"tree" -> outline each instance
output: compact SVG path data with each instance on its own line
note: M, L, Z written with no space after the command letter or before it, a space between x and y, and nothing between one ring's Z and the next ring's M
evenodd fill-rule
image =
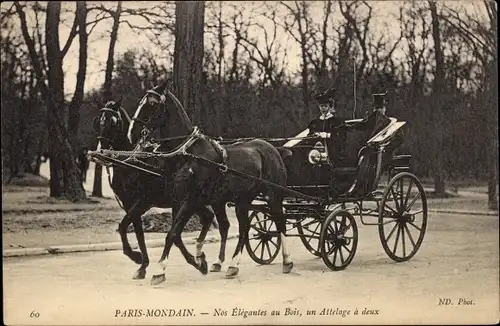
M443 116L448 104L447 99L445 76L444 56L441 41L441 34L440 19L435 1L429 0L428 2L431 15L432 36L434 41L435 69L433 88L432 94L434 107L432 119L435 129L434 147L433 174L436 195L444 195L445 191L444 171L443 160L444 146L443 137L444 139L445 122Z
M118 1L117 8L115 11L108 11L113 18L113 24L110 36L110 41L108 50L108 54L106 64L105 79L103 89L103 93L104 101L106 102L112 99L112 89L111 91L112 83L112 75L114 67L114 51L115 47L118 37L118 33L120 22L120 18L122 10L122 1ZM102 190L102 165L96 163L95 166L94 178L92 196L99 197L103 197Z
M468 11L464 13L459 10L454 10L447 7L448 15L444 17L445 21L451 25L462 37L465 43L467 44L481 64L483 76L480 90L481 106L485 106L485 116L483 121L486 121L486 126L488 134L487 154L488 168L488 207L494 210L498 210L498 193L497 189L498 181L498 32L497 28L498 20L497 6L495 1L484 0L482 3L483 8L486 13L486 17L472 14L479 11ZM478 6L479 2L473 5Z
M76 34L76 27L72 30L64 47L60 50L59 28L61 9L61 3L57 1L49 2L46 11L45 38L48 70L47 77L48 85L45 80L41 61L38 57L34 42L29 33L26 16L20 3L16 1L15 5L20 21L22 34L30 55L31 62L37 77L42 96L47 107L47 118L49 134L50 180L50 197L66 197L72 200L78 200L86 197L80 178L76 162L76 157L70 142L70 137L67 127L65 116L66 107L64 101L64 76L62 66L62 62Z
M192 120L197 124L202 114L203 68L204 46L204 19L205 1L176 1L175 14L175 39L174 62L174 73L173 73L175 92L182 104L188 111L191 115Z

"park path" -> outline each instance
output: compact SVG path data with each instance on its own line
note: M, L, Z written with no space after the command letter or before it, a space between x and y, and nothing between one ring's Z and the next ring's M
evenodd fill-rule
M203 276L185 262L177 249L173 248L167 271L167 282L157 287L151 287L149 282L161 249L150 249L151 265L146 280L134 281L130 278L137 267L119 251L70 254L28 258L4 258L4 316L6 324L111 324L115 325L152 324L260 324L264 323L285 324L447 324L451 323L470 324L498 322L499 312L499 256L498 217L442 214L430 214L427 234L420 252L409 262L396 264L384 255L375 227L360 225L358 251L351 265L344 271L332 272L305 250L299 239L291 238L290 246L295 265L294 271L286 276L281 273L281 256L271 265L257 266L245 252L240 265L240 275L234 279L225 279L223 273L213 273ZM218 247L217 243L204 245L209 262L215 258ZM237 315L244 310L265 312L267 316L249 316ZM189 317L169 317L172 310L189 313L194 313ZM228 258L237 243L232 239L228 244ZM450 305L439 305L439 299L452 301ZM365 308L379 315L362 315ZM330 309L330 315L319 315L324 308ZM460 299L466 300L470 305L457 305ZM282 312L279 316L270 316L273 310ZM316 311L316 315L307 315L307 310ZM214 316L216 310L221 314L226 316ZM284 315L288 311L299 315ZM356 308L360 314L353 315ZM188 249L194 251L192 244Z

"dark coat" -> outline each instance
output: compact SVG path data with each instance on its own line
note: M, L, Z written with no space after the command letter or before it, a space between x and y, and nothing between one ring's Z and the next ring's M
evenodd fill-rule
M323 120L319 118L315 119L311 121L308 127L310 136L311 135L317 132L323 132L330 133L330 137L326 141L326 145L328 150L328 154L330 159L333 163L342 161L345 157L345 144L347 135L345 130L338 128L340 126L344 124L344 120L338 117L333 116Z

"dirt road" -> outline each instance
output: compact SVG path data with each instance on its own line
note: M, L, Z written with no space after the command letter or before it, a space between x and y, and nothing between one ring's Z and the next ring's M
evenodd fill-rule
M430 214L428 232L419 253L409 262L396 264L386 257L379 242L376 228L360 225L358 251L351 265L344 271L332 272L319 260L308 253L298 239L291 239L291 253L295 263L295 270L289 275L281 275L281 256L270 266L257 266L245 252L240 265L240 275L235 279L224 279L224 273L213 273L203 276L185 262L177 249L173 249L167 269L167 281L156 288L149 285L152 269L145 280L135 281L130 279L137 267L118 251L31 258L4 259L4 317L7 324L221 324L257 324L267 323L290 324L340 324L491 323L499 320L499 256L498 217ZM210 263L215 257L219 244L207 244L204 248ZM159 258L161 249L150 249L150 255L154 263ZM228 241L228 256L230 257L236 241ZM279 311L281 315L272 315L273 311Z

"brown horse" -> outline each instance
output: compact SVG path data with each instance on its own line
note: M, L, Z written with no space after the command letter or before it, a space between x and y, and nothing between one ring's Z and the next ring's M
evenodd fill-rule
M171 187L166 188L163 179L132 168L115 165L113 169L113 174L110 184L120 204L126 213L118 227L123 247L123 252L136 263L141 265L134 275L133 279L144 279L149 260L144 238L144 234L141 217L146 212L152 207L165 208L171 208L174 204ZM127 138L127 133L131 120L127 113L121 106L121 101L108 101L100 111L100 115L94 119L94 130L98 133L99 147L103 149L109 149L125 151L129 151L133 149ZM215 209L221 237L219 256L212 266L211 271L220 271L222 263L225 259L225 248L230 225L225 212L225 207L219 207ZM198 243L203 243L215 215L205 206L199 206L195 212L199 217L202 225L202 229L198 238ZM207 273L206 263L200 266L193 256L189 254L181 239L176 244L188 262L194 266L200 268L201 273ZM127 229L132 222L133 224L140 251L133 251L127 238Z
M221 163L231 169L280 185L286 185L286 169L279 151L267 142L257 139L225 146L222 152L220 146L203 135L194 127L179 101L167 88L165 82L147 92L138 106L129 128L128 137L132 144L159 128L162 141L160 151L169 153L170 157L165 158L173 168L172 172L174 188L174 197L179 200L179 209L175 217L173 226L166 236L166 243L159 264L160 271L152 277L152 285L165 281L166 262L172 245L180 236L183 229L196 207L203 205L223 205L228 202L234 202L239 225L239 239L230 265L226 273L227 278L237 276L239 261L248 236L249 224L248 213L251 203L258 194L263 194L267 200L270 215L276 223L282 239L283 273L292 271L293 264L289 254L285 235L286 231L282 205L283 195L282 191L258 181L240 177L215 166L211 162Z

